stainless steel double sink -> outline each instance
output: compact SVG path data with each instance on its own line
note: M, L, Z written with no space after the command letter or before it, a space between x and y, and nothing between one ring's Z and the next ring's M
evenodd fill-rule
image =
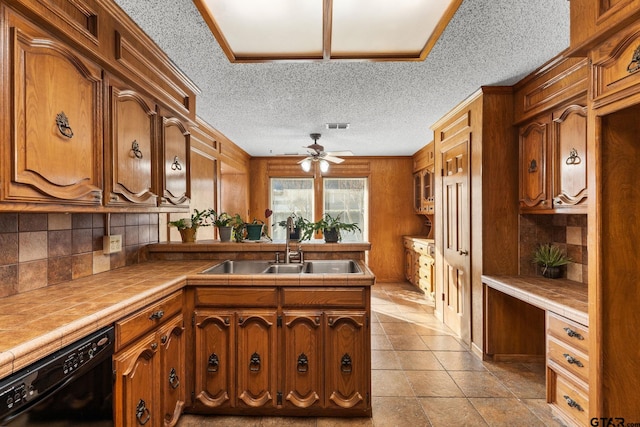
M353 260L313 260L302 263L278 264L269 261L257 260L226 260L203 271L202 274L242 274L246 275L257 274L353 274L364 273L357 262Z

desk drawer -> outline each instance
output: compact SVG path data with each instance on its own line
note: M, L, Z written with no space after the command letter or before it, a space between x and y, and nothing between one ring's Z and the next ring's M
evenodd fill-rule
M122 348L138 337L156 327L177 313L181 312L183 304L183 292L179 291L167 297L140 310L134 314L120 321L116 322L115 326L116 338L116 346L118 350Z
M588 355L589 339L589 332L587 327L572 321L564 317L551 312L547 312L547 329L549 334L572 347L577 349Z
M588 393L581 387L552 370L549 372L552 377L553 385L552 394L550 402L560 414L564 418L571 422L568 424L583 426L587 426L589 421L588 410Z
M587 383L589 380L589 360L587 355L572 347L552 337L547 337L547 358L549 359Z

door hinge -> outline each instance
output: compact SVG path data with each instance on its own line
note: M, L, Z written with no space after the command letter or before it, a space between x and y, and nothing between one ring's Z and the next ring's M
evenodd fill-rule
M283 392L279 391L277 393L277 405L282 405Z
M370 319L368 315L366 317L366 327L369 328L370 326Z
M445 295L446 294L442 293L442 301L445 301Z
M277 317L277 327L282 327L282 317L283 316L279 315Z
M370 403L370 395L367 391L366 396L366 400L368 406Z
M193 391L191 391L191 403L193 404L195 401L195 392Z
M191 322L192 326L195 326L195 320L196 322L195 313L196 312L192 313L192 319L191 319L192 321Z
M441 169L441 177L444 177L444 169Z

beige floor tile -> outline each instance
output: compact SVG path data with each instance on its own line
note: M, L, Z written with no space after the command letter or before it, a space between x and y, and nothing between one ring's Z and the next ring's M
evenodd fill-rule
M405 371L405 374L414 391L416 396L421 397L463 397L465 396L447 372L443 371Z
M373 415L374 427L407 427L409 426L422 427L430 426L430 423L417 399L413 397L374 397L372 403L374 408Z
M355 418L318 418L316 426L319 427L374 427L374 418L361 417Z
M387 310L385 305L385 309L376 308L375 310L371 310L376 317L379 322L384 323L405 323L406 321L398 309L393 304L393 309L389 309Z
M372 370L398 370L402 369L399 358L394 350L372 350L371 360Z
M442 365L432 353L427 351L397 351L396 353L402 369L406 371L409 370L444 370Z
M430 350L437 351L464 351L466 350L454 336L446 335L425 335L420 337L426 344Z
M377 320L372 320L371 325L371 335L383 335L385 334L384 330L381 325Z
M225 416L209 416L187 415L183 415L178 422L177 427L255 427L261 427L262 417Z
M371 334L371 344L372 350L392 350L393 347L387 336L383 334L375 334L377 335Z
M485 371L486 369L484 364L474 355L467 351L433 351L434 356L439 360L446 370L451 371Z
M387 335L408 335L418 337L418 335L413 327L410 323L404 322L381 322L380 324Z
M415 335L387 335L388 338L392 345L395 350L420 350L424 351L429 350L427 346L421 339L418 335L414 334Z
M442 323L438 321L434 320L433 322L421 322L417 321L411 324L416 332L420 335L453 335L453 333L447 326ZM409 320L410 315L406 315L407 319ZM423 314L418 316L424 319Z
M463 392L466 397L513 397L513 394L491 373L486 371L482 372L478 371L449 371L449 374Z
M548 427L560 427L565 425L561 421L554 417L552 413L551 406L547 403L545 398L540 399L522 399L522 401L528 408L532 412Z
M413 397L414 395L413 391L403 371L399 370L372 370L372 395L376 397L387 397L391 396L396 397Z
M418 398L432 426L437 427L464 426L486 426L488 425L482 417L469 401L465 398Z
M263 417L260 426L263 427L317 427L317 419L314 417Z
M544 422L537 417L534 413L530 411L524 403L515 398L469 398L470 401L476 409L488 423L489 425L497 427L541 427L545 426Z
M501 382L506 387L520 399L540 399L545 398L546 392L546 384L544 375L526 370L512 371L514 372L504 371L493 372L494 374Z

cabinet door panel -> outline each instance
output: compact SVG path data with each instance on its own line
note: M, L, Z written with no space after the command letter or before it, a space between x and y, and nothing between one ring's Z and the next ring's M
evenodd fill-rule
M284 343L285 347L284 362L284 405L302 408L321 406L323 359L322 355L321 312L284 312Z
M117 374L114 386L114 401L115 405L114 416L114 424L121 426L137 426L143 424L151 426L158 426L162 425L159 408L160 397L159 390L159 377L160 379L158 344L154 333L142 339L128 350L114 355L114 368Z
M370 348L366 341L369 337L369 329L365 312L325 312L326 325L325 342L326 347L325 378L326 407L345 408L366 408L368 405L370 389L369 379L370 361L369 355L365 354L365 350Z
M235 361L234 344L235 340L233 328L235 318L233 312L209 310L199 310L195 312L196 319L195 342L196 359L195 376L196 403L209 408L226 407L233 404L232 398L235 394L234 382L235 376Z
M100 68L81 57L64 45L50 38L16 17L11 16L10 23L11 44L10 67L13 100L11 143L13 147L11 162L5 170L6 192L3 199L11 201L62 202L73 204L98 205L102 202L102 143L102 80Z
M239 312L237 326L237 350L236 361L238 406L267 408L276 406L276 397L277 359L277 335L276 316L275 312Z
M176 425L184 407L186 395L185 381L186 377L185 370L185 347L186 343L184 334L183 319L181 314L167 323L159 332L159 340L161 344L162 354L162 368L160 372L160 379L162 395L162 413L164 422L164 426L171 427Z
M162 204L169 205L188 205L189 201L188 177L187 173L189 169L188 153L189 141L189 133L183 123L177 119L164 117L162 127L162 135L164 154L163 165L164 163L163 196Z
M107 183L108 199L106 205L127 205L133 203L137 205L157 206L157 197L153 189L153 169L156 138L156 117L155 104L134 91L126 89L121 85L113 84L110 88L110 101L111 139L109 149L111 156L111 168L107 169L107 174L110 178Z
M587 198L587 114L586 107L578 105L572 105L553 114L554 140L554 159L556 167L554 169L554 196L553 203L555 208L566 206L585 205Z
M536 121L520 129L519 135L520 151L520 205L524 208L550 208L547 185L547 160L548 126L546 122Z

